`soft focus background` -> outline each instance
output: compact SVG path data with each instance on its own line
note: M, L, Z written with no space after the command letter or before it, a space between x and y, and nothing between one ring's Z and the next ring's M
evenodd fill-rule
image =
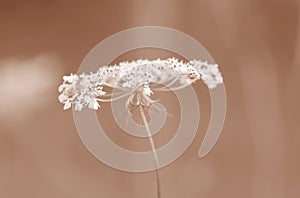
M201 109L200 127L195 140L186 152L175 162L160 170L162 181L162 198L200 198L230 198L234 197L253 198L300 198L300 123L300 93L299 89L300 61L300 0L193 0L189 1L163 0L92 1L48 0L43 1L33 0L24 1L10 0L0 0L0 194L0 198L99 198L155 198L154 172L136 174L117 171L99 162L86 150L76 131L71 111L63 111L57 100L57 87L62 81L61 77L72 72L76 72L84 57L95 45L108 36L128 28L146 25L154 25L170 27L184 32L195 38L206 47L220 67L225 80L228 99L228 108L226 122L221 136L217 144L207 157L201 159L197 157L199 147L208 126L210 111L210 103L207 89L201 83L196 85ZM122 55L115 62L135 58L152 58L174 56L171 52L144 49ZM145 150L150 148L145 140L142 144L139 139L131 140L120 131L109 135L119 145L132 149ZM162 146L172 135L172 130L166 130L171 132L154 138L157 144ZM109 113L109 106L104 105L98 116L106 117ZM175 100L169 110L175 112L178 105Z

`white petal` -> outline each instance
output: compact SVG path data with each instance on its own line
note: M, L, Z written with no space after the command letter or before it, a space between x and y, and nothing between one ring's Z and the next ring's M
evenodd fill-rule
M65 87L65 86L66 85L62 84L58 87L58 91L61 92L62 92Z
M211 73L215 75L219 74L219 70L216 66L212 66L211 69Z
M81 111L83 107L83 105L82 104L77 102L76 104L75 102L75 108L73 108L77 111Z
M88 107L91 109L98 110L98 109L100 106L97 101L93 101L89 103Z
M219 84L223 83L223 77L220 75L216 76L215 78Z
M60 94L58 98L59 102L64 103L67 99L68 101L68 97L63 93L61 94Z
M207 85L209 89L212 89L217 87L218 86L214 83L208 83Z
M71 82L72 80L72 76L63 76L63 80L67 82Z
M144 93L149 96L151 96L151 94L153 94L152 90L147 86L143 88Z
M94 110L98 110L98 109L100 106L96 101L94 104Z
M68 101L66 101L64 106L63 109L66 110L70 108L71 107L71 103Z

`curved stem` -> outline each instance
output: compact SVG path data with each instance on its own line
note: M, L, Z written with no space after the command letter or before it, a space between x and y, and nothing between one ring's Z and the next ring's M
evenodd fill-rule
M196 81L194 78L192 81L187 84L184 84L178 87L172 88L170 86L170 89L167 89L166 86L159 89L157 90L160 91L171 91L169 90L174 91L179 90L189 85L190 85ZM155 91L157 91L156 89Z
M97 98L98 101L103 102L111 102L122 98L131 94L132 93L127 93L125 94L124 94L114 98L106 99Z
M150 129L148 125L146 117L143 111L142 106L140 106L140 110L145 127L148 134L149 139L150 143L154 158L156 167L155 172L156 181L157 187L156 185L157 193L157 198L161 198L161 191L160 178L158 168L159 170L159 165L157 153L152 135L150 131Z

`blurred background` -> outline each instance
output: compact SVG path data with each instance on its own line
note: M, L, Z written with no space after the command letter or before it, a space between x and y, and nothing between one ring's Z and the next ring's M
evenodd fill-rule
M192 144L180 158L170 165L160 170L162 186L162 198L200 198L230 198L234 197L253 198L298 198L300 194L300 129L300 95L299 91L300 59L300 0L153 0L101 1L39 0L18 1L14 0L0 0L0 193L0 198L33 198L37 197L50 198L94 198L98 197L151 198L155 197L155 178L153 172L135 174L119 171L106 166L93 157L83 145L76 131L71 111L63 111L57 99L57 87L62 81L62 76L76 71L86 55L94 46L107 37L122 30L138 26L152 25L170 27L186 33L198 40L210 53L219 65L225 81L228 103L227 115L222 135L213 150L203 159L198 158L198 151L209 123L210 109L210 98L206 87L200 83L195 85L201 109L200 128ZM150 146L147 141L131 137L118 130L109 120L111 116L110 106L105 104L98 112L99 120L103 119L108 127L115 127L117 132L107 135L120 146L134 150L149 150ZM164 58L177 55L167 51L155 49L142 49L127 53L117 58L114 62L139 58ZM178 120L176 117L167 121L168 127L154 138L158 146L162 146L171 138ZM162 97L169 111L176 115L178 104L173 94Z

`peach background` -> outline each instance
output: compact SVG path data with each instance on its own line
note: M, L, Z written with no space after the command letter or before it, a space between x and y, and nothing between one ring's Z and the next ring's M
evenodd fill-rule
M187 1L165 0L145 1L69 1L56 0L39 1L35 0L21 1L0 0L0 198L33 198L37 197L50 198L90 198L99 197L150 198L155 197L154 173L132 174L111 169L95 159L84 147L76 131L71 112L62 110L62 105L57 102L57 88L63 75L76 71L84 57L95 45L108 36L124 29L145 25L156 25L170 27L184 32L195 38L205 46L220 66L225 80L228 97L228 110L225 126L219 141L210 154L202 160L197 157L198 150L209 122L210 104L207 90L203 84L195 84L201 108L201 125L196 138L187 151L174 163L160 170L162 181L162 197L179 198L185 197L226 198L238 197L249 198L296 198L300 196L299 122L300 98L298 77L300 73L300 2L296 0L233 0ZM117 130L110 137L121 146L136 150L149 149L146 140L132 139ZM116 61L142 57L146 58L167 57L174 54L165 51L145 49L123 54ZM168 127L154 139L158 145L163 145L172 135L175 121L170 119ZM98 113L100 121L111 121L108 105L104 105ZM176 115L177 102L168 104Z

